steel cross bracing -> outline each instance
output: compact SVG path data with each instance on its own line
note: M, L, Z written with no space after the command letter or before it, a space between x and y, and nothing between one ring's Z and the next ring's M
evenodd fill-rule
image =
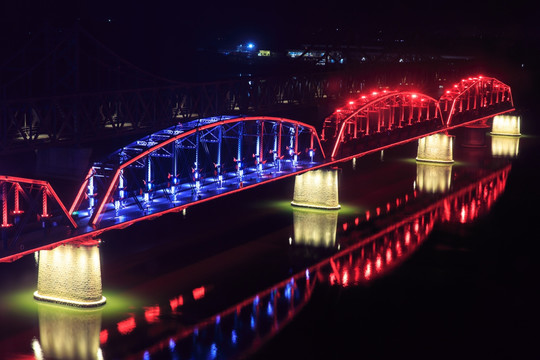
M31 204L26 213L39 214L36 195L30 196L30 192L41 188L41 215L48 214L46 203L50 197L57 210L55 217L45 216L38 217L37 224L47 229L69 227L60 235L38 237L45 243L90 236L94 237L112 228L125 226L172 211L179 211L195 204L279 179L337 163L358 156L414 140L427 135L476 122L514 110L511 88L495 78L479 77L465 79L443 94L439 101L424 94L408 91L383 91L367 94L359 94L325 120L320 139L314 126L288 119L262 116L246 117L227 115L182 122L152 133L117 150L90 168L69 211L65 208L48 183L36 180L7 177L1 177L2 233L5 243L17 244L21 235L35 227L15 216L21 208L20 194ZM22 249L10 249L18 253Z

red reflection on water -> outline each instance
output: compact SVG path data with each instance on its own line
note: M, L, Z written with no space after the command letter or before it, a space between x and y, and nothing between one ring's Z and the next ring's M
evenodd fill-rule
M382 258L381 254L377 254L376 263L376 268L377 272L381 272L380 271L382 267Z
M371 262L372 261L368 260L365 266L364 276L368 281L371 277L372 273L372 267Z
M172 311L176 311L179 307L183 305L184 302L182 294L177 297L169 300L170 306Z
M408 246L410 244L411 236L410 230L407 230L405 234L405 244Z
M347 269L344 269L342 277L342 285L344 286L348 286L349 282L349 274Z
M467 219L467 211L465 205L462 205L460 213L460 223L465 223Z
M99 339L100 337L100 344L102 345L106 343L108 339L108 331L105 329L101 331L100 334Z
M145 307L145 313L144 313L146 321L151 324L156 322L159 320L160 310L159 306L154 306L150 307Z
M400 241L397 241L396 246L396 251L398 259L402 254L402 250Z
M193 298L196 300L198 300L204 297L205 295L205 287L203 286L199 287L192 290Z
M117 323L117 328L120 334L125 335L129 334L131 332L135 329L136 325L134 316L132 315L131 317L125 320L121 321Z

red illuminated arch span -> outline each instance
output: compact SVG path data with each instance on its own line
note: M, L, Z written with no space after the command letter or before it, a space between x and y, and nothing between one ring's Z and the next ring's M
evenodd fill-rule
M446 115L446 127L453 126L453 116L457 113L491 107L500 104L508 103L513 107L513 99L510 86L492 77L476 76L463 79L449 90L446 90L439 100L442 110Z
M411 124L439 118L443 126L443 116L439 105L439 101L427 95L416 92L408 91L383 91L361 96L357 101L351 101L346 107L336 110L325 122L325 126L333 120L337 136L334 137L335 142L332 150L331 157L335 158L341 143L345 141L345 137L346 133L351 134L356 138L359 134L368 135L375 132L380 132L382 129L391 130ZM376 130L370 129L370 123L368 116L370 112L378 113L377 119Z

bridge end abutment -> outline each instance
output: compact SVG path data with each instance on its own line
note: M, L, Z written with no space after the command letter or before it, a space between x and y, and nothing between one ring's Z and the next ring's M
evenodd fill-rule
M329 169L319 169L310 171L296 176L295 183L293 201L290 203L294 206L328 210L336 210L340 209L338 192L338 182L339 168L331 168Z

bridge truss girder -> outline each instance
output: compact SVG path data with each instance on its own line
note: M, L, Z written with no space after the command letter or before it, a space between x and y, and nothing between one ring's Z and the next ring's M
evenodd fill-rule
M325 119L321 137L323 141L333 139L334 143L330 157L335 158L342 143L355 139L383 132L390 132L396 129L428 121L439 120L443 126L442 113L437 100L429 96L415 92L407 91L390 91L384 90L379 92L374 92L368 95L361 95L358 99L349 101L348 105L336 110L332 115Z
M510 86L509 86L495 78L489 77L479 76L477 77L470 77L462 80L444 93L441 97L439 101L441 108L446 120L445 122L448 127L455 125L456 119L461 113L473 111L477 113L484 112L488 110L514 106L512 94Z
M171 196L179 187L190 188L196 195L203 183L220 183L225 177L242 179L244 172L256 172L262 174L265 169L273 168L278 169L284 164L294 164L302 161L311 162L324 159L324 155L317 132L313 126L287 119L272 117L239 117L225 116L197 120L187 123L179 124L144 137L118 150L99 163L94 163L81 187L77 196L70 210L70 214L85 208L89 209L91 225L96 225L107 203L131 199L138 204L148 201L157 190L163 192L165 196ZM144 210L141 204L140 211Z

